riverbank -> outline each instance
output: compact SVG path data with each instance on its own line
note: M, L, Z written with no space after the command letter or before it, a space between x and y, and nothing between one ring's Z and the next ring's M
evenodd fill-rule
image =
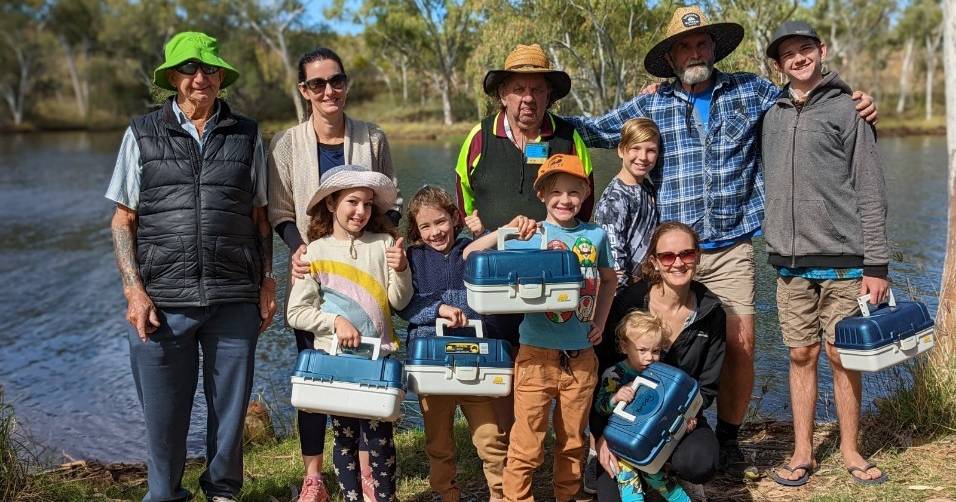
M878 487L863 487L852 483L839 455L837 426L833 423L820 425L815 436L819 467L806 487L795 489L779 487L765 475L757 481L738 482L721 476L705 486L709 501L769 501L810 500L822 502L849 501L907 500L940 502L956 500L956 434L951 433L929 440L920 439L913 431L901 430L895 423L872 416L864 420L863 452L890 474L890 481ZM16 500L28 501L139 500L145 493L145 467L140 465L74 462L31 478L24 496ZM301 481L301 468L297 438L287 438L275 443L249 448L245 456L246 480L240 501L286 502L294 500ZM424 438L420 430L400 432L396 437L400 474L398 499L404 502L430 502L432 498L427 482L428 464L423 452ZM763 473L785 460L791 448L792 425L784 422L764 422L747 426L743 432L742 447ZM468 500L487 500L480 462L469 443L465 423L458 423L455 430L459 453L459 481ZM535 495L537 500L551 500L550 485L551 441L549 437L544 467L536 474ZM199 461L192 461L187 468L184 486L196 493L202 466ZM330 462L326 467L326 479L333 479Z
M391 117L386 120L375 121L381 126L391 141L444 141L458 143L469 133L477 121L459 122L448 125L436 120L416 121L397 120ZM881 137L931 136L946 135L945 117L935 117L931 120L893 117L881 119L877 127ZM51 132L86 131L121 131L129 124L125 121L108 122L104 121L92 125L66 122L54 123L26 123L16 127L9 125L0 125L0 134L21 134ZM296 121L266 121L261 124L263 135L267 138L293 125ZM356 113L355 117L368 118L374 116Z

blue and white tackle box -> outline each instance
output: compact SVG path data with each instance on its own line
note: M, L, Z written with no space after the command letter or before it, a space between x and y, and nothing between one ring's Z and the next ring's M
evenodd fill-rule
M546 229L542 227L538 230L540 234L541 249L505 249L506 236L517 234L517 228L502 228L498 230L498 250L487 250L471 253L466 260L463 280L467 291L467 303L475 311L482 314L548 312L562 312L575 310L578 305L580 289L584 280L577 257L571 250L546 249L547 241Z
M620 402L615 408L604 431L604 436L611 451L620 458L642 471L653 474L659 472L686 431L686 421L697 416L702 403L697 381L679 369L656 361L648 366L631 384L635 391L635 398L628 403Z
M934 347L934 323L925 304L918 302L896 302L894 295L890 289L888 304L882 305L871 311L868 304L869 294L859 299L861 312L860 316L846 318L838 322L835 329L835 346L840 355L842 365L847 369L872 372L880 370L912 358Z
M400 361L387 357L380 357L381 342L379 338L361 337L361 345L372 345L371 359L361 355L339 353L337 337L333 336L328 353L318 350L304 350L299 355L292 378L292 388L291 405L302 411L384 421L396 421L401 413L401 404L405 396L403 381L403 366Z
M498 397L510 394L514 372L511 346L506 340L484 339L482 323L478 320L469 320L468 326L475 329L476 337L444 336L444 330L449 321L439 318L436 322L437 337L415 338L409 342L405 371L408 388L420 395L457 395Z

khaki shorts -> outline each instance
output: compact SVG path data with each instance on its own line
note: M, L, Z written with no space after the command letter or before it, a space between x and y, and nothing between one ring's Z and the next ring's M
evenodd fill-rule
M694 278L708 287L720 300L726 313L736 315L755 315L755 266L752 242L748 240L738 243L728 248L712 251L704 250L701 254L700 261Z
M776 297L782 336L786 346L792 348L806 347L819 343L822 335L828 343L833 344L835 339L835 324L844 318L859 313L858 298L862 279L822 280L812 280L799 277L778 277Z

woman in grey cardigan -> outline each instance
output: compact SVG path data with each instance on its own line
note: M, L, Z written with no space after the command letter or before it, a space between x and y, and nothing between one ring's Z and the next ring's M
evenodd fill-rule
M395 181L387 138L378 126L349 118L344 113L348 91L348 79L340 57L328 48L320 48L301 56L298 66L299 90L303 98L309 102L312 112L309 119L276 135L271 142L269 161L269 221L290 249L290 283L308 273L308 264L299 259L306 249L309 218L305 210L311 198L316 192L324 173L337 165L356 164L387 175ZM303 459L306 472L299 500L305 502L324 502L329 499L321 475L327 416L298 412L298 423ZM295 330L298 351L313 349L314 336L311 332ZM363 487L370 496L374 496L374 486L364 487L372 479L367 475L367 449L363 447L360 457L363 469ZM400 196L395 207L389 214L396 222L401 202Z

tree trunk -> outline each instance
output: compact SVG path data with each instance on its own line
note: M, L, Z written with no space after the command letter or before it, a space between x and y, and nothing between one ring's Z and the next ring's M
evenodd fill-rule
M901 66L899 85L899 94L896 109L896 113L899 115L905 111L905 105L910 83L913 64L914 60L913 55L915 40L913 37L908 37L905 42Z
M73 48L63 36L59 36L58 41L63 51L73 90L78 113L81 119L87 119L88 109L88 85L80 76L76 61L76 55Z
M408 105L408 73L409 59L406 54L402 54L400 61L401 76L402 84L402 101L403 105Z
M925 81L925 117L928 121L932 116L933 81L936 59L932 42L932 33L925 35L926 66Z
M443 72L440 78L439 85L442 103L443 115L443 120L445 125L452 125L454 122L454 118L451 105L451 90L452 86L451 79L451 75L447 72Z
M956 252L956 0L943 0L944 18L943 31L945 35L943 58L945 81L947 132L948 176L948 194L949 198L948 215L947 250L942 273L940 298L936 322L937 345L932 357L934 361L945 364L951 363L956 347L953 335L956 324Z

